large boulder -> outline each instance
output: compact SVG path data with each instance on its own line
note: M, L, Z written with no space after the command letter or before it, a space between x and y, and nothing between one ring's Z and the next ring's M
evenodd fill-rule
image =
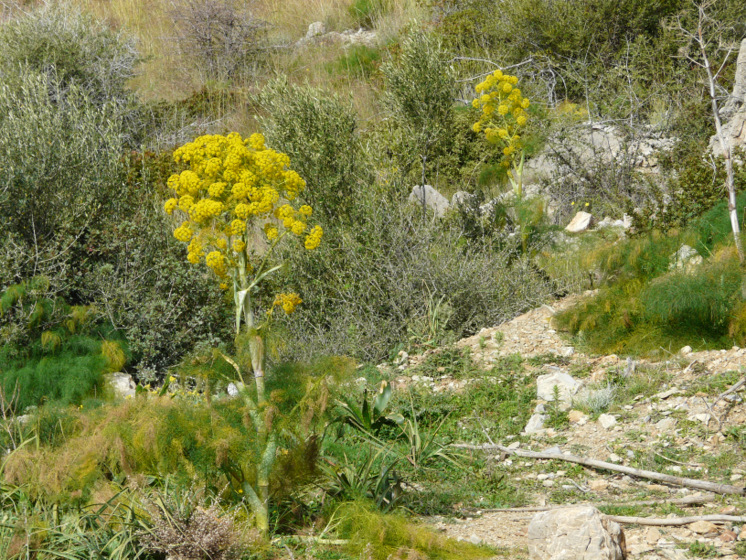
M442 217L450 207L449 201L441 194L430 185L415 186L412 191L409 197L409 202L414 202L420 205L424 205L434 212L437 217Z
M559 407L564 410L570 407L573 398L584 384L577 380L567 373L561 371L557 371L552 373L538 376L537 381L537 397L542 400L550 402L555 400L555 388L556 386L559 402Z
M136 385L131 375L118 372L117 373L104 374L104 381L113 394L116 399L122 399L136 396Z
M593 506L573 506L575 507L560 508L536 514L529 525L528 536L529 560L624 560L626 556L625 538L621 527L616 523L607 519Z
M572 233L577 233L585 231L590 228L593 218L592 214L582 211L578 211L570 223L565 227L565 231Z

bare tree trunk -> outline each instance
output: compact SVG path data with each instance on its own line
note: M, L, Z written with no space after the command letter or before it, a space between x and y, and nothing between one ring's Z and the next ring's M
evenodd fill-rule
M726 141L722 128L722 124L720 118L715 86L715 79L706 50L706 42L703 35L703 23L706 16L703 5L698 5L699 12L698 25L696 39L699 45L705 69L707 73L709 90L717 137L723 152L727 178L726 185L728 196L728 207L733 234L740 263L744 265L744 251L742 245L736 205L736 194L734 182L734 175L732 161L732 152L730 143Z

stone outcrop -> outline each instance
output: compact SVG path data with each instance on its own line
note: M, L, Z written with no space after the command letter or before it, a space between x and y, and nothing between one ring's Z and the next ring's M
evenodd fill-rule
M529 560L625 560L626 550L624 533L618 524L605 518L594 506L576 506L541 512L534 516L528 529Z
M560 408L564 410L568 409L574 397L583 385L582 383L563 371L559 371L552 373L538 376L537 381L537 395L538 399L550 402L555 400L555 387L556 389Z
M450 207L448 199L442 195L430 185L415 186L412 191L409 197L409 201L420 205L424 205L433 212L438 217L442 217Z
M741 43L737 61L737 66L734 86L731 94L720 110L720 115L723 120L723 132L726 142L732 150L738 148L746 148L746 38ZM715 156L723 155L723 148L716 134L710 138L710 149Z
M327 31L326 27L323 22L315 22L310 24L305 37L297 41L295 45L299 49L311 44L338 44L344 47L355 45L362 45L370 47L375 47L378 43L378 36L375 31L363 29L354 30L350 29L342 32L331 31Z
M104 383L110 388L113 393L115 398L121 398L134 397L136 394L136 385L131 375L117 372L117 373L104 374Z

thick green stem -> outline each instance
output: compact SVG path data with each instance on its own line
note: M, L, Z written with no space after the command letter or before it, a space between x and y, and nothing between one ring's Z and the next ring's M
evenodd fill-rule
M275 436L267 416L269 404L266 397L264 360L265 354L264 341L255 324L250 292L264 278L280 268L276 267L265 271L268 262L267 258L279 241L279 238L270 248L265 258L255 272L253 280L248 277L249 264L245 253L239 256L239 265L237 273L234 277L234 300L236 308L236 335L240 333L242 319L249 334L249 351L256 389L256 400L246 393L245 401L257 435L256 448L261 457L253 467L256 481L255 486L245 482L243 487L253 511L259 531L266 536L269 531L269 479L275 459L277 445Z

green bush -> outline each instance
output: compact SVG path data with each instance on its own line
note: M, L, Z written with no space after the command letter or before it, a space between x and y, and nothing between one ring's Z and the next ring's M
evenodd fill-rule
M115 101L128 103L132 95L126 84L136 74L134 69L139 57L132 38L113 31L103 23L84 13L71 2L45 3L41 8L27 12L0 25L0 66L5 84L13 84L19 79L23 85L23 76L28 72L46 75L50 84L50 95L54 98L63 97L73 85L93 103L100 105Z
M726 180L725 166L721 157L711 162L708 157L708 148L701 144L689 142L680 146L671 154L666 162L668 168L666 174L670 177L668 189L671 193L671 198L664 208L649 208L645 215L653 215L649 226L665 230L674 227L683 227L715 206L726 198L725 188ZM744 153L739 150L734 155L734 181L736 192L742 192L746 186L746 166L741 163L739 155Z
M556 318L557 325L577 335L594 352L644 354L670 348L675 349L696 343L706 347L730 347L735 340L743 341L744 323L741 270L733 248L732 234L726 202L722 201L690 224L687 229L666 235L656 232L623 241L588 256L588 266L600 268L604 278L604 284L596 295L561 313ZM683 244L688 244L707 260L702 264L685 270L670 270L673 256ZM738 197L739 213L746 205L746 194Z
M292 164L307 184L302 196L314 210L319 212L323 223L351 219L352 200L355 184L360 180L363 169L360 156L361 148L356 131L357 125L355 115L350 104L343 101L338 97L308 86L290 85L284 77L267 84L257 99L266 116L259 118L269 146L286 153L290 157Z
M62 277L74 270L73 249L84 247L88 230L115 215L120 204L118 183L123 169L121 158L125 143L123 116L117 104L107 103L96 106L78 86L70 85L64 100L53 101L49 94L60 87L46 76L25 72L14 87L5 83L0 89L0 182L1 259L0 286L37 274L45 274L57 285L64 283Z
M78 404L99 386L103 372L120 370L127 361L127 345L118 333L101 321L92 308L68 306L63 300L50 298L48 281L42 278L36 278L31 281L9 287L0 298L0 314L5 320L5 327L0 330L4 335L4 344L0 349L0 389L7 400L12 400L16 413L47 401L63 404Z
M427 160L446 150L446 141L453 128L453 103L456 87L454 76L446 57L446 53L438 36L414 29L401 43L399 51L381 67L385 85L383 100L389 121L387 125L394 130L393 155L405 178L413 168L419 170L414 175L415 184L423 184L427 170Z
M188 263L183 246L173 236L174 220L163 211L162 200L166 198L165 182L171 171L171 154L139 153L132 152L126 162L127 175L123 179L121 211L111 222L102 223L88 233L86 250L75 267L81 272L76 283L76 292L83 301L93 302L127 337L138 377L144 383L165 376L165 369L177 363L197 345L212 347L231 339L229 308L223 294L208 275Z
M544 301L555 290L528 258L520 256L519 242L505 238L499 243L492 237L468 242L456 223L435 223L421 218L421 209L408 207L399 201L389 201L372 193L358 192L356 198L360 206L355 213L357 220L348 227L337 227L313 255L289 255L288 283L305 287L300 294L305 303L287 323L287 353L298 360L319 353L350 355L372 361L388 357L390 351L399 344L440 344L475 332L484 326L497 324Z

